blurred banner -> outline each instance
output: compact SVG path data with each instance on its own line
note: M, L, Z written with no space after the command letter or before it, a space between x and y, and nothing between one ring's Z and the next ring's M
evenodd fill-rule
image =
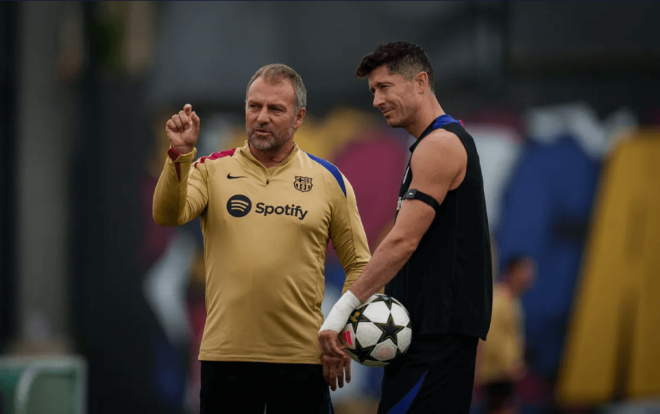
M563 369L557 392L563 404L580 406L599 404L623 397L633 398L660 396L660 335L657 329L660 324L660 303L657 299L660 295L660 215L660 192L657 184L660 180L660 131L638 132L616 146L606 163L590 233L579 292L576 296L570 333L567 337Z

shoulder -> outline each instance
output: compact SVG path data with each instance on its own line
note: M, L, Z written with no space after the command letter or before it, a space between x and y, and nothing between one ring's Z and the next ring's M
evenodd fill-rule
M463 144L456 134L453 133L444 129L437 129L431 133L421 141L415 153L425 154L430 153L434 155L447 156L463 156L467 157L467 153Z
M420 171L433 172L444 175L448 174L455 175L460 171L464 169L467 164L467 152L460 139L454 134L448 131L440 129L433 132L422 140L414 152L411 159L411 167L414 173Z
M203 167L207 167L211 164L217 162L220 160L230 158L234 156L236 149L234 149L217 152L211 154L207 156L202 157L193 163L193 168Z
M328 177L328 181L337 183L336 184L346 197L346 191L347 181L339 169L334 165L328 161L305 152L303 152L303 156L307 156L311 160L313 164L318 165L322 169L323 173Z

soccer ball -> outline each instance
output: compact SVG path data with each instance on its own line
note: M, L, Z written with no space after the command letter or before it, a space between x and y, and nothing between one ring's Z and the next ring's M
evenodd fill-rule
M354 311L349 318L348 322L340 334L340 340L346 346L346 350L353 360L366 366L377 367L388 365L392 360L403 354L408 350L412 337L412 332L409 314L403 305L392 297L382 294L375 294L369 300Z

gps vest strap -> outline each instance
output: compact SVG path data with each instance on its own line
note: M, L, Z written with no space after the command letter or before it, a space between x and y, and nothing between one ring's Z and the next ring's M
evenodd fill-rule
M437 212L439 205L437 201L433 197L426 194L418 190L414 189L409 189L402 198L403 200L410 199L414 199L419 200L427 204L433 208Z

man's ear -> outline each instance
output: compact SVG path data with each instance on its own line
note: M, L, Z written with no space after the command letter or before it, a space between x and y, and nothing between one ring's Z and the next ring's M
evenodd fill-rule
M420 72L414 77L414 81L418 92L421 93L425 91L426 89L430 87L429 85L429 81L428 74L425 72Z
M302 108L300 109L299 109L296 115L293 126L296 130L297 129L302 125L306 112L306 108Z

